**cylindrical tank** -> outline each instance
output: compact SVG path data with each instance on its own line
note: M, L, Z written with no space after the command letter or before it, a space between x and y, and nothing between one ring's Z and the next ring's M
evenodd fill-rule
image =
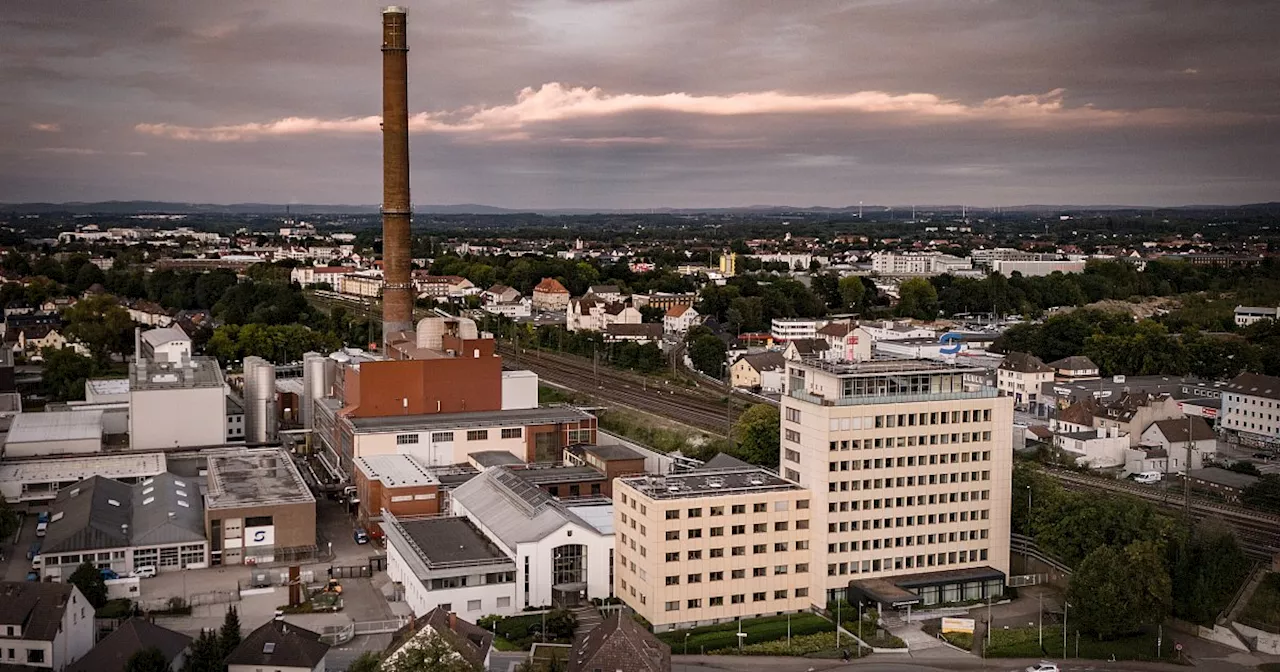
M312 429L314 425L314 402L327 396L329 389L329 381L327 377L327 358L323 355L313 352L308 352L303 355L303 397L300 401L303 427L307 429Z
M275 387L275 366L260 357L246 357L244 361L245 429L245 439L247 443L254 444L272 443L276 440L278 426L277 407L277 397Z
M433 316L424 318L418 322L416 332L416 347L439 351L443 346L443 336L446 332L447 324L445 319Z

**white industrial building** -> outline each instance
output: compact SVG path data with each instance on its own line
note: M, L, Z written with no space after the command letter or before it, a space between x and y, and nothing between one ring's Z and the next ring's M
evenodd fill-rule
M1075 260L1009 261L996 260L991 262L992 271L1008 277L1018 273L1025 277L1046 276L1055 272L1068 273L1076 273L1083 272L1085 267L1085 261Z
M491 467L452 492L453 517L401 518L384 511L382 525L387 541L389 577L400 585L414 613L420 615L440 606L471 619L488 614L515 614L528 607L553 605L571 607L593 598L609 598L613 593L614 536L612 503L603 498L585 499L576 504L558 500L506 467Z
M91 379L85 381L85 401L91 403L113 403L129 401L129 380L125 379Z
M165 472L132 485L100 476L94 476L62 490L50 507L51 515L40 556L42 574L47 579L58 581L67 579L82 562L89 562L100 568L110 568L122 574L151 566L162 572L208 567L208 545L206 540L200 483Z
M1280 307L1237 306L1234 310L1234 321L1237 326L1247 326L1263 320L1273 320L1280 319Z
M159 449L181 447L221 446L226 443L227 427L226 392L221 371L216 360L206 357L196 357L182 362L139 360L131 367L129 432L131 447L135 449Z
M103 441L103 412L99 410L74 411L22 413L15 416L5 441L4 453L7 458L73 454L91 454L101 452Z
M51 460L7 461L0 464L0 495L9 503L52 500L64 488L96 475L124 482L134 482L166 472L167 462L165 453L136 453L113 455L99 455Z

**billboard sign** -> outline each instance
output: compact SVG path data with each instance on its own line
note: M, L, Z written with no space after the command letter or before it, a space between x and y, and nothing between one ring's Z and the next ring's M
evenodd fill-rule
M961 618L943 617L941 624L941 631L944 633L953 632L973 634L975 626L975 619L967 618Z
M244 543L245 546L272 546L274 543L274 526L249 527L245 528Z
M939 352L943 355L955 355L960 352L963 339L962 335L956 332L946 332L940 336L939 341L943 346Z

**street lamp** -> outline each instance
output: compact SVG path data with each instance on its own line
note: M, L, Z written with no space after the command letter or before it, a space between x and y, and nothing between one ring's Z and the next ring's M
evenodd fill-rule
M688 656L688 640L691 633L687 632L684 636L684 654Z
M1027 535L1032 536L1032 489L1030 485L1027 485L1028 504L1027 511Z

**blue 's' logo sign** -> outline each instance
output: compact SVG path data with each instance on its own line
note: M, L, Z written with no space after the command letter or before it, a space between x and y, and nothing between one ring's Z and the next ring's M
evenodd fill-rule
M267 534L265 530L259 530L254 532L252 540L255 542L265 542Z
M946 344L940 350L940 354L947 355L954 355L959 353L961 349L961 345L963 338L960 333L952 332L948 332L941 335L939 339L939 343Z

